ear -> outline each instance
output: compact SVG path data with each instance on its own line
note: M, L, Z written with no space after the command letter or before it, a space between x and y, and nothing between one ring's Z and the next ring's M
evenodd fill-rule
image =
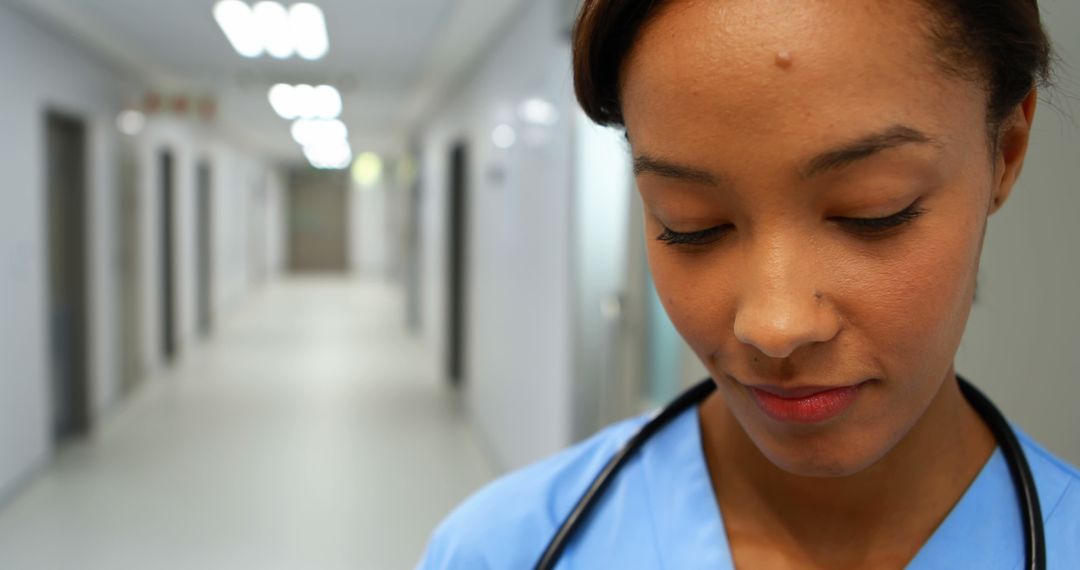
M995 213L1007 200L1021 172L1027 150L1036 107L1037 97L1036 89L1032 89L1027 96L1002 123L998 136L995 159L994 179L988 215Z

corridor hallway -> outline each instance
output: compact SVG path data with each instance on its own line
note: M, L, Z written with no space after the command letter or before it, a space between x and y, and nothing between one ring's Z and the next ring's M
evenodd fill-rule
M222 317L215 335L191 349L172 370L147 382L112 414L89 440L64 447L44 472L0 512L0 569L20 570L392 569L413 567L433 526L459 501L493 474L452 393L437 375L437 360L403 329L403 295L391 286L329 277L291 278L257 289L240 307Z

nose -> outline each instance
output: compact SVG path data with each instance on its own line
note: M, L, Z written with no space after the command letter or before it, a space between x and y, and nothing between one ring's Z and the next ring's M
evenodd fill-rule
M819 286L826 277L810 256L800 253L797 248L774 248L763 255L755 255L755 261L747 264L734 325L734 335L743 343L753 346L771 358L787 358L801 347L831 340L840 330L841 320L833 305Z

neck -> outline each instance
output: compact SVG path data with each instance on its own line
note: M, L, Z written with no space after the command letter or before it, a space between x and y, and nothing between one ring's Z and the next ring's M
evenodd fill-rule
M733 550L741 537L756 541L764 537L774 543L769 546L790 552L806 561L830 567L863 566L872 560L902 566L914 556L970 485L996 446L992 435L962 396L952 368L928 409L899 443L881 459L860 473L842 477L808 477L791 474L777 467L762 454L731 414L715 392L700 408L704 451Z

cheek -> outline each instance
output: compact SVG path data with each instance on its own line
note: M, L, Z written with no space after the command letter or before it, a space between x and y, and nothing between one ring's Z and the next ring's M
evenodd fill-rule
M835 236L812 241L823 246L806 249L805 256L815 256L810 270L797 278L808 287L825 292L830 310L837 311L847 330L846 347L852 340L888 371L916 373L913 368L935 368L949 360L957 348L969 313L978 263L981 229L977 218L962 210L954 216L938 209L935 220L926 220L917 231L890 241L859 245L847 238ZM724 251L687 254L651 239L647 250L657 292L674 326L703 361L708 362L707 355L730 352L735 346L734 325L741 287L754 286L732 274L734 251Z
M723 257L709 253L686 255L654 239L650 239L647 248L649 264L658 296L675 328L695 353L705 362L706 355L714 352L718 344L733 336L734 310L737 291Z
M835 290L838 307L852 331L864 340L888 373L937 379L947 370L959 345L971 306L978 264L979 230L962 223L933 227L929 224L898 254L882 260L869 260L834 267L835 274L842 277Z

